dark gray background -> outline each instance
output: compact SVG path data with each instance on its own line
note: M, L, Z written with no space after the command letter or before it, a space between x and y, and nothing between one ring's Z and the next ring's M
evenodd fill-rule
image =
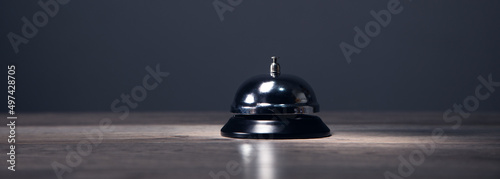
M378 11L387 8L387 1L299 1L295 0L269 1L259 1L245 0L231 12L225 13L223 23L219 20L211 1L151 0L111 0L73 1L60 7L59 13L26 44L20 46L20 52L16 55L6 37L9 31L20 34L23 16L31 18L35 12L41 10L36 0L1 0L0 5L0 36L0 56L4 64L17 64L17 111L110 111L109 104L123 93L129 93L133 87L142 83L142 77L148 73L143 68L161 63L161 70L170 72L170 76L140 104L136 110L228 110L234 93L242 81L254 75L268 72L270 56L276 55L281 57L282 72L301 76L313 87L323 110L444 110L451 107L453 103L461 103L465 97L472 94L479 83L477 76L493 74L493 81L500 81L500 22L499 17L500 1L416 0L412 2L402 0L403 12L392 16L392 22L358 54L353 55L351 64L347 63L339 47L341 41L352 44L355 26L362 27L371 20L370 10ZM479 111L500 111L500 88L490 98L480 103ZM1 74L7 74L3 66Z

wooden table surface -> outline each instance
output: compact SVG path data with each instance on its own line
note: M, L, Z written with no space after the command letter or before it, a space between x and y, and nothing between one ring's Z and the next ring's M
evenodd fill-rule
M57 178L52 165L58 163L72 169L63 173L62 178L72 179L149 178L255 178L263 179L284 178L387 178L426 178L500 178L500 113L474 113L468 118L463 120L461 126L455 130L450 127L454 124L443 121L443 112L322 112L318 114L333 131L332 137L316 139L284 140L257 140L224 138L220 136L220 129L232 114L228 112L142 112L130 114L124 121L117 119L118 115L111 113L41 113L19 114L16 124L16 172L7 171L8 162L0 170L0 178ZM111 118L113 131L102 133L102 141L91 137L98 136L99 122L101 118ZM2 152L2 159L7 160L8 145L6 141L9 131L4 123L0 129ZM432 140L433 131L444 131L442 140ZM75 160L74 154L82 160ZM81 150L76 151L79 145Z

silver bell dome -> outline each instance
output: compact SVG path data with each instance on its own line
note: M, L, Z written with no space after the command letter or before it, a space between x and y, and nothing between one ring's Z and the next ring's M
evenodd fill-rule
M313 90L306 81L298 77L291 75L286 75L280 74L280 68L276 57L272 57L273 61L270 68L270 75L259 75L249 79L242 84L238 90L231 106L231 112L241 114L305 114L319 112L319 104L318 104Z

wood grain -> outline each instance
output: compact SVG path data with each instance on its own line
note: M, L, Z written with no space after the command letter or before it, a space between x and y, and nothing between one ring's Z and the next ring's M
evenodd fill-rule
M226 173L231 178L383 178L386 171L398 174L399 156L409 160L408 156L416 151L423 151L419 146L426 144L435 144L435 150L429 155L424 154L423 162L417 166L413 166L414 172L406 178L500 178L500 113L476 113L464 121L462 126L455 130L451 129L452 124L442 121L442 113L436 112L330 112L318 113L334 132L333 136L327 138L292 140L259 140L233 139L221 137L219 133L221 127L232 114L225 112L152 112L150 113L132 113L126 120L118 120L116 114L108 113L36 113L19 115L17 127L17 164L16 173L6 170L7 164L0 171L1 178L57 178L51 166L52 162L66 163L67 147L74 150L80 141L89 141L87 136L91 130L99 129L99 120L105 117L112 119L114 130L104 134L100 144L93 146L90 154L82 157L82 163L75 167L71 173L64 173L63 178L73 179L88 178L212 178L209 173ZM434 142L431 137L435 128L443 128L446 140ZM3 138L9 134L6 127L1 127L0 133ZM2 151L7 151L7 141L2 139ZM236 172L227 169L226 165L234 165Z

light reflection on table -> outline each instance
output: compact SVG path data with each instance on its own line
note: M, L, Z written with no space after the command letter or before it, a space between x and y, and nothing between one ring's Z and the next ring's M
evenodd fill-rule
M275 144L271 142L267 141L258 141L250 143L243 143L239 144L239 151L242 158L242 165L244 178L248 178L271 179L279 178L278 174L278 170L277 159Z

